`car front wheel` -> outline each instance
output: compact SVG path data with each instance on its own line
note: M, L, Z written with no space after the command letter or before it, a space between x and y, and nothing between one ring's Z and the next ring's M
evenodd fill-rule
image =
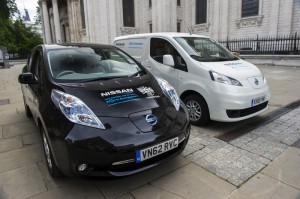
M209 115L209 111L206 103L203 97L199 95L195 94L187 96L184 100L184 102L187 107L189 114L190 119L190 123L194 125L203 125L207 123L210 119Z
M62 176L62 175L53 158L53 156L51 150L49 146L49 143L44 131L41 126L41 131L43 144L44 152L46 160L48 170L50 174L53 178L58 178Z

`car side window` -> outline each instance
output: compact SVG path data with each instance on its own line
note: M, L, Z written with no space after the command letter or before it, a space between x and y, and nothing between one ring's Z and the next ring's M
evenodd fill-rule
M182 70L187 71L187 66L185 61L171 43L163 39L157 38L151 38L150 47L150 56L156 61L162 64L163 64L163 56L169 54L167 55L172 55L174 60L175 66L173 67Z
M40 78L40 73L42 62L41 56L39 52L40 51L36 51L33 55L33 57L31 61L30 68L31 73L39 80Z

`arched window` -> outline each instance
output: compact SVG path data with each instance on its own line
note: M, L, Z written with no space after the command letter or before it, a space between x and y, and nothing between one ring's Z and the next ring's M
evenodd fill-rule
M85 29L86 28L85 19L85 17L84 4L83 0L80 0L80 4L81 18L82 29Z
M124 27L135 27L135 23L134 10L134 0L122 0L123 10L123 23Z

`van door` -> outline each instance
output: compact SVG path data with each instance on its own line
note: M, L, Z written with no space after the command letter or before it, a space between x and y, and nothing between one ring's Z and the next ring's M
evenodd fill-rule
M147 69L154 75L162 78L166 80L177 90L178 86L178 74L183 67L185 71L186 69L186 63L182 57L171 43L165 39L159 38L151 38L150 43L150 49L149 58L145 63ZM166 65L163 64L163 56L165 55L172 55L174 60L175 66L173 67Z

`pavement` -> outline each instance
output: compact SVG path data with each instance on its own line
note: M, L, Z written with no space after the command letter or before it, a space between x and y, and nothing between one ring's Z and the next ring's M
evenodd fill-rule
M26 117L20 87L16 79L24 64L15 62L13 67L5 69L0 69L0 199L42 199L61 198L68 199L119 198L123 199L164 198L193 198L222 199L249 198L300 199L300 174L299 170L300 160L300 107L287 108L289 104L300 100L300 68L271 66L260 66L268 81L271 91L271 97L269 111L250 119L240 122L230 123L212 122L204 127L193 127L188 145L180 156L162 165L138 174L124 178L106 181L94 179L78 179L65 177L57 180L50 177L47 170L43 153L41 139L34 122ZM220 139L223 135L227 135L239 129L239 135L229 139ZM274 116L273 112L278 110L284 110ZM256 121L266 121L258 124L253 126ZM254 129L249 130L250 123Z

